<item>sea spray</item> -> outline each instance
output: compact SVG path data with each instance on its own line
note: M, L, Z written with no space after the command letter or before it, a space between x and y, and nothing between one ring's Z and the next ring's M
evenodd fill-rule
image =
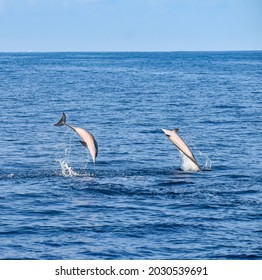
M189 129L188 132L184 137L186 139L187 143L189 143L193 150L195 155L198 162L201 167L201 170L206 171L210 171L212 166L212 162L208 156L196 147L193 141L189 135ZM190 169L191 162L189 158L187 158L184 154L180 152L181 169L185 171L194 171L194 170L188 170ZM197 153L197 157L196 155Z
M179 150L180 154L181 170L185 171L194 172L195 172L199 171L199 167L190 159L180 151Z
M72 144L73 140L73 137L70 138L70 143L69 145L65 143L59 145L60 154L56 156L56 161L60 164L61 172L62 176L68 177L73 176L80 176L80 174L75 171L72 166L72 164L77 166L77 169L80 169L79 164L82 163L85 165L81 169L87 170L88 164L88 158L84 153L78 157L78 161L76 161L76 157L74 156L72 152L74 148L74 145ZM86 153L88 156L88 152L86 149ZM61 154L61 149L63 152L63 154Z
M61 169L61 174L66 177L77 176L79 176L79 174L73 170L73 169L66 160L62 159L59 161Z
M210 171L212 166L212 162L208 156L200 151L199 150L199 154L203 157L205 158L205 165L201 168L203 169L201 170Z
M60 163L61 172L62 176L68 177L73 176L78 176L79 174L73 170L73 169L70 165L70 161L69 159L72 148L70 143L69 147L63 144L62 147L62 148L64 152L63 158L61 158L61 156L55 160ZM62 146L60 145L59 145L60 147Z
M181 152L180 151L180 156L181 170L186 171L188 171L193 172L198 171L197 166L185 155ZM205 159L205 163L201 168L201 170L206 171L210 171L212 166L212 162L209 157L205 154L199 151L199 155L200 154L203 160L203 158Z

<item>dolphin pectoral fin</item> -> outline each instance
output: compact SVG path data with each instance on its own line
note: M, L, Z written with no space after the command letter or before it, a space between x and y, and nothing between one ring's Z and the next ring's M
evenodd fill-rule
M87 146L86 142L82 141L79 142L83 145L83 146L87 148Z
M65 113L63 113L61 119L59 120L60 121L53 125L56 126L62 126L66 124L66 117Z

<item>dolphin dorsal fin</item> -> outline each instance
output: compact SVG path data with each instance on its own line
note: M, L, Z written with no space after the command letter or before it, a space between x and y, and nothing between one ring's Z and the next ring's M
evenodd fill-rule
M174 128L173 131L178 132L179 130L179 128Z

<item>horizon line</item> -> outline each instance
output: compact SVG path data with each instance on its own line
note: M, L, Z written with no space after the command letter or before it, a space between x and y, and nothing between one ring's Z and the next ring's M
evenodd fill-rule
M229 50L231 49L227 50L58 50L54 51L50 50L30 50L8 51L0 50L0 53L159 53L184 52L258 52L262 51L262 49L238 49L240 50L235 49Z

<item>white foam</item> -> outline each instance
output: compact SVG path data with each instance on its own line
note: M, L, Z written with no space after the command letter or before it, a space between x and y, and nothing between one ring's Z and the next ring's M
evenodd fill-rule
M195 172L199 171L199 167L191 160L185 155L181 152L179 150L180 154L181 168L181 170L186 171Z
M192 172L196 172L200 170L199 169L197 165L193 162L186 156L181 152L180 152L181 170L186 171ZM211 170L212 164L212 162L207 155L199 151L199 153L203 158L204 156L205 162L204 166L201 167L201 170L207 171Z
M59 160L59 161L61 168L61 172L63 176L68 177L75 176L79 176L79 174L73 170L73 168L69 165L69 161L67 161L63 159Z

